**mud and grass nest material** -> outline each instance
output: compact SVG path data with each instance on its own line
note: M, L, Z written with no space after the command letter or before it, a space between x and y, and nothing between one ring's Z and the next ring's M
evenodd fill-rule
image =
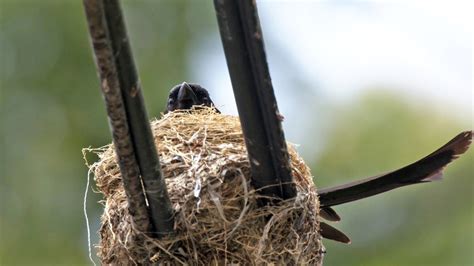
M104 213L101 218L100 242L97 246L98 254L103 264L121 265L161 263L165 264L214 265L236 264L245 265L280 264L298 264L319 265L322 260L322 248L318 217L319 205L315 187L309 169L298 155L292 145L288 147L291 160L292 173L298 192L297 197L275 206L259 207L257 203L260 194L251 186L249 163L239 120L235 117L216 113L210 108L189 111L176 111L165 115L162 119L153 121L151 125L168 191L175 213L175 234L171 237L158 240L149 237L133 228L119 168L112 145L94 150L101 160L91 165L98 190L103 194Z

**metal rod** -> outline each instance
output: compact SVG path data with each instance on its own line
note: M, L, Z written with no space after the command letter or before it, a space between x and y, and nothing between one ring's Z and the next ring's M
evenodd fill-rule
M296 196L296 190L292 179L287 148L281 123L281 119L272 85L265 53L264 44L255 1L247 0L238 1L232 0L214 0L215 8L221 37L235 97L245 139L251 168L253 185L264 195L286 199Z
M137 72L131 51L119 1L115 0L84 0L84 5L97 66L101 83L102 91L106 105L115 147L129 204L129 210L138 229L144 232L155 233L160 236L172 233L174 224L172 207L167 193L166 186L161 174L159 161L144 103ZM148 202L148 209L147 207L141 184L142 180Z

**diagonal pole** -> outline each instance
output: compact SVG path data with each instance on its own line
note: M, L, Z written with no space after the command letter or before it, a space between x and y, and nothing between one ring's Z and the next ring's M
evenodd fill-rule
M265 53L263 38L255 1L249 0L214 0L215 8L221 37L235 97L246 143L251 168L253 185L264 195L286 199L296 196L296 190L292 179L288 153L277 104L272 85Z
M129 211L137 229L150 234L154 232L159 236L166 235L172 233L174 224L173 212L164 181L161 174L159 161L144 103L140 84L132 55L120 5L118 0L83 0L97 67L101 84L102 92L106 107L115 148L129 205ZM142 182L145 189L145 195L142 189ZM148 208L145 201L148 200Z

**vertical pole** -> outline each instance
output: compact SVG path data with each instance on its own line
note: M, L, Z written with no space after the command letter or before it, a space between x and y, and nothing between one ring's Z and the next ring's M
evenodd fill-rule
M255 1L247 0L238 1L230 0L215 0L214 3L221 37L235 97L242 126L251 167L253 185L264 195L284 199L293 198L297 193L292 179L288 153L281 122L281 118L274 93L266 58L262 33Z
M84 0L84 5L97 66L103 95L107 110L112 134L127 197L129 204L129 211L137 228L141 231L150 233L154 231L158 236L166 235L172 233L174 224L173 212L164 181L161 173L159 160L146 111L140 84L134 62L119 1L115 0ZM147 207L141 181L144 185L148 208Z

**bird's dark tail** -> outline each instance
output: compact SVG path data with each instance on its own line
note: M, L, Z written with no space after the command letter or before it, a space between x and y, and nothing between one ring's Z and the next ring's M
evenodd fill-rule
M347 236L341 231L323 222L320 222L320 232L322 237L346 244L350 244L351 242L350 238Z
M397 188L413 184L428 182L439 180L442 178L442 172L445 166L457 158L462 154L467 151L472 140L473 131L466 131L461 133L439 149L422 159L416 162L397 170L382 175L376 176L334 187L318 190L318 193L321 207L323 208L341 204L365 198L387 191Z

